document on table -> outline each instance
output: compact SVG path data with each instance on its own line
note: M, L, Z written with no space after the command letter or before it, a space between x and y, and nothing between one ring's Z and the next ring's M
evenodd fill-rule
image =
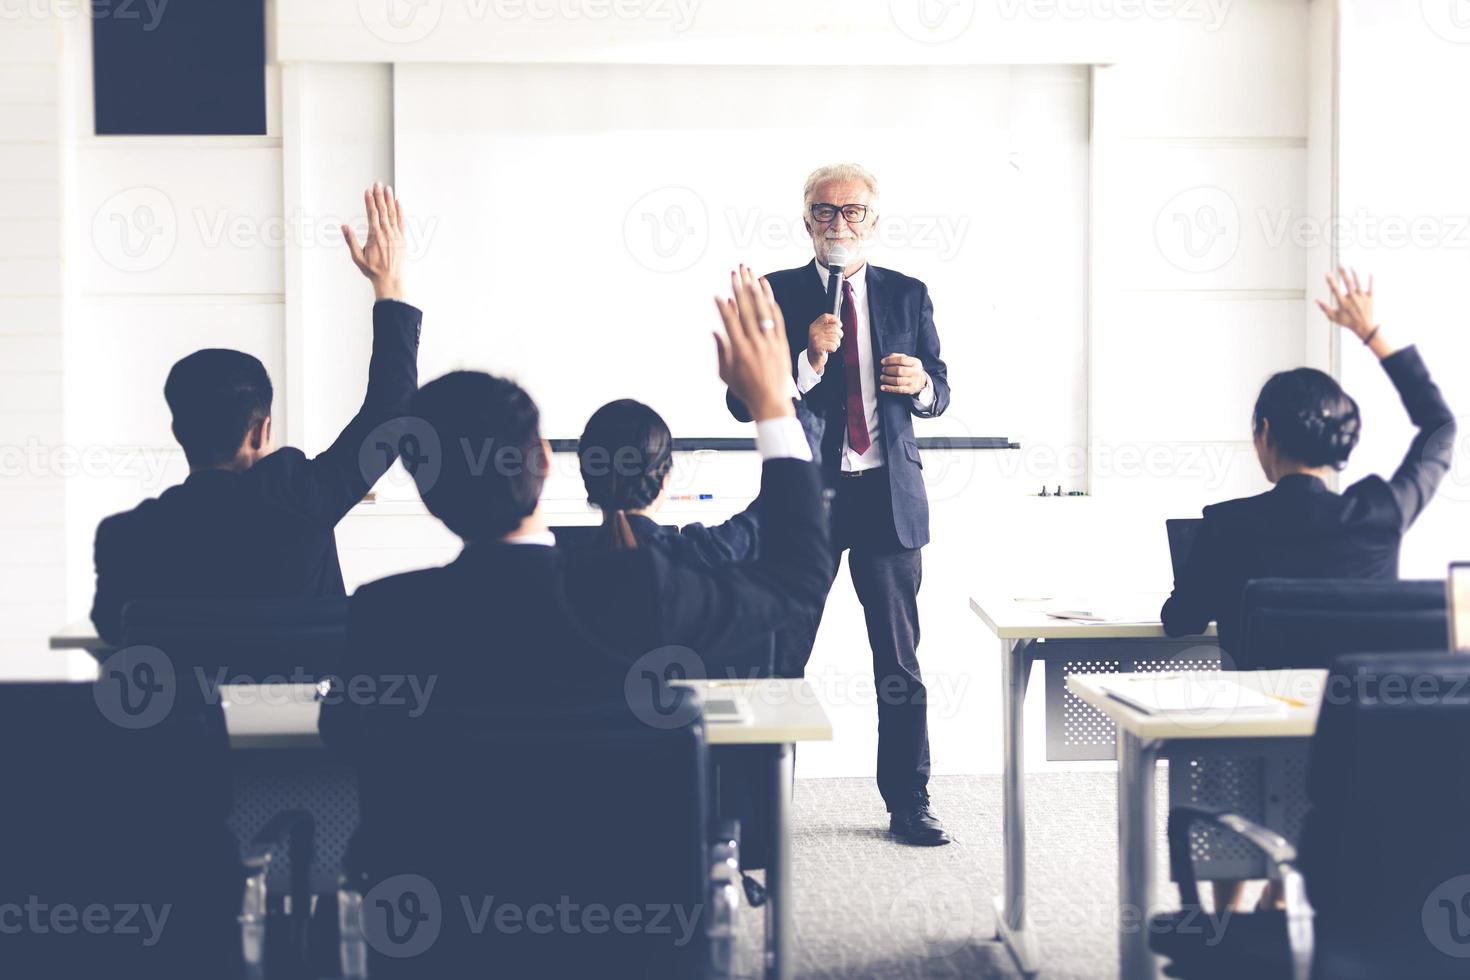
M1198 672L1132 674L1109 678L1097 685L1110 696L1145 714L1156 715L1198 715L1212 713L1277 715L1287 713L1288 702L1242 685L1227 672Z
M1159 602L1152 598L1127 597L1118 599L1054 603L1045 610L1047 617L1078 622L1104 624L1159 623Z

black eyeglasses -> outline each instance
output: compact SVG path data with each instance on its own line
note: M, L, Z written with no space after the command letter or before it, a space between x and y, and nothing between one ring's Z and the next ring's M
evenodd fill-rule
M814 220L820 223L829 223L840 213L845 220L851 223L861 223L865 221L870 206L859 204L850 204L838 205L827 203L815 203L810 206L810 213Z

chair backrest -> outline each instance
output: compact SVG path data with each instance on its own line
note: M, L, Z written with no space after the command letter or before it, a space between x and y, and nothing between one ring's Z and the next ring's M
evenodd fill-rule
M1449 649L1444 582L1436 581L1289 579L1260 579L1247 582L1243 597L1243 642L1238 645L1234 666L1240 669L1299 668L1327 668L1336 656L1355 652L1442 651Z
M352 866L366 875L363 922L373 957L372 976L503 975L507 976L698 977L706 951L704 911L708 902L710 805L703 722L684 691L676 711L666 716L631 710L626 703L489 712L429 712L419 719L398 718L379 729L369 723L360 765L361 825L353 850ZM410 923L431 911L436 915L415 932Z
M139 600L128 604L121 613L124 646L153 646L165 651L181 677L223 678L223 682L314 681L339 670L345 642L347 599L275 599L211 600Z
M40 904L39 927L0 936L0 976L129 976L172 977L229 976L239 963L238 915L242 874L235 843L225 827L230 804L223 716L219 706L185 709L168 698L163 682L144 676L158 691L120 690L117 677L104 676L95 683L0 683L0 782L6 799L0 810L0 906ZM47 910L66 910L74 929L47 928L57 920ZM87 915L97 917L102 931L82 927Z
M1317 913L1320 976L1464 977L1470 952L1470 659L1462 655L1389 653L1348 655L1335 662L1313 744L1309 783L1311 807L1300 847L1309 896Z

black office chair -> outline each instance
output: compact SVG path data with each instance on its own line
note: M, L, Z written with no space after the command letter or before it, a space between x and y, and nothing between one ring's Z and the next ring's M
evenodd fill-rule
M1234 658L1237 669L1326 668L1336 656L1348 653L1437 650L1448 649L1448 627L1444 581L1284 579L1251 580L1245 587L1242 606L1243 640Z
M318 752L288 753L233 753L222 765L236 804L228 819L244 858L260 876L259 893L276 895L269 908L256 912L280 924L263 959L276 972L295 968L288 964L312 954L305 949L309 936L317 957L334 955L333 931L322 922L336 919L330 905L346 839L356 819L349 774L340 764ZM121 612L124 650L157 649L160 668L174 672L178 703L218 710L221 683L312 683L339 672L345 643L347 604L346 599L184 599L131 601ZM323 895L327 900L313 927L311 920ZM280 813L294 814L287 826L277 822Z
M1169 816L1169 843L1176 861L1189 868L1189 825L1199 820L1234 831L1267 854L1286 883L1287 910L1220 917L1202 913L1192 873L1180 879L1181 910L1152 920L1152 948L1171 959L1168 975L1199 980L1250 977L1254 980L1355 980L1464 978L1470 969L1470 745L1470 659L1459 654L1355 654L1336 660L1313 742L1309 787L1311 805L1299 854L1286 840L1235 815L1175 808Z
M729 976L739 889L738 827L724 821L711 832L703 722L695 709L679 727L651 726L621 703L605 706L534 708L517 711L431 711L417 719L369 720L360 747L361 823L341 895L344 977L507 977L692 978ZM688 690L676 691L681 711L693 703Z
M7 799L0 811L0 908L24 910L21 929L0 935L0 974L9 977L148 977L154 980L264 977L269 951L287 950L293 941L287 928L267 927L266 912L274 903L265 886L269 842L298 830L297 846L309 846L297 815L282 814L243 863L225 822L230 806L226 733L220 708L191 709L170 698L167 678L118 661L95 683L0 683L0 781Z
M286 681L311 682L339 670L344 647L347 610L347 599L188 599L180 600L137 600L122 608L123 646L148 645L163 649L192 681L212 686L216 683Z

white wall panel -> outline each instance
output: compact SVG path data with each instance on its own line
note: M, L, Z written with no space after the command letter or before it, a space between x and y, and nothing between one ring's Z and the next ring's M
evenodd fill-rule
M162 301L92 298L78 303L70 327L87 356L68 365L68 384L74 393L69 415L79 421L71 430L87 444L175 448L162 387L175 361L205 346L238 349L261 359L278 390L285 372L284 307L276 303L240 303L181 297ZM126 378L129 396L118 398L99 397L120 384L119 365L130 365Z
M170 294L250 294L279 296L283 291L283 257L287 241L295 234L311 234L313 225L283 211L280 149L268 140L242 141L164 140L91 140L78 149L79 275L85 293Z
M1109 444L1143 439L1189 441L1237 441L1250 439L1250 417L1259 387L1274 372L1300 366L1302 301L1221 298L1186 292L1150 293L1123 293L1112 319L1093 325L1095 409L1092 421L1093 439Z

